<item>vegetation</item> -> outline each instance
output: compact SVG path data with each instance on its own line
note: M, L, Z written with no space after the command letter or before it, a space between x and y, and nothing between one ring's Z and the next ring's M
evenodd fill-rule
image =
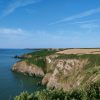
M36 58L41 57L45 57L49 55L53 54L57 51L54 49L43 49L39 50L35 52L30 53L28 53L32 55L32 57Z
M55 59L79 59L81 57L79 55L73 54L59 54L59 56Z
M34 93L23 92L18 96L15 97L14 100L99 100L100 98L100 83L98 82L96 83L94 83L88 86L88 89L86 86L85 90L82 89L76 90L65 92L63 92L62 90L56 91L58 90L47 90L47 89L40 91L38 91Z
M30 64L34 64L38 66L39 67L45 68L46 66L46 64L45 57L55 53L56 52L55 48L54 50L50 49L43 49L39 50L35 52L30 53L28 54L33 56L32 57L24 59L24 61L25 59L27 63Z

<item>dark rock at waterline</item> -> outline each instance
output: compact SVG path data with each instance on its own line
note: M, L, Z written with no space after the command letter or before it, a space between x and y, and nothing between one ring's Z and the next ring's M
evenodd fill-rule
M18 55L14 56L14 58L20 58L20 56L16 56Z

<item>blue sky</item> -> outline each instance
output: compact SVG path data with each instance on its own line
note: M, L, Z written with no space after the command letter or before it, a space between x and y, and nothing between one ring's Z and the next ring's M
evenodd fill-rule
M0 48L46 48L50 47L57 48L62 48L67 47L65 48L84 47L100 47L100 0L0 0Z

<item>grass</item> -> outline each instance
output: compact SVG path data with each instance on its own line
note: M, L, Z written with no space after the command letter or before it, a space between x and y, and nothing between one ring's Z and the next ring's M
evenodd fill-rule
M75 54L59 54L59 56L55 59L79 59L80 56L79 56Z
M33 58L30 58L26 59L26 62L29 64L34 64L38 66L38 67L42 67L42 68L46 67L46 63L44 58L34 59L35 58L31 59Z
M50 50L46 49L43 49L39 50L35 52L29 53L30 55L31 53L32 57L36 58L41 57L45 57L49 55L53 54L57 51L55 50Z
M31 58L23 59L29 64L34 64L38 66L38 67L45 68L46 66L46 61L45 60L46 56L48 56L55 53L57 51L55 50L50 50L46 49L43 49L39 50L35 52L29 53L29 54L33 56Z

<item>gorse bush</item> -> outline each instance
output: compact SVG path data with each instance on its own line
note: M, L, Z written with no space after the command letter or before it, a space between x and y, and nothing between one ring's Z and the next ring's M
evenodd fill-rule
M58 91L54 90L45 90L47 89L40 91L36 91L38 92L32 93L30 94L26 92L22 92L20 95L15 97L14 100L99 100L100 98L100 84L99 83L96 83L89 85L87 89L87 87L83 90L84 89L70 91L66 92L64 92L61 90Z

